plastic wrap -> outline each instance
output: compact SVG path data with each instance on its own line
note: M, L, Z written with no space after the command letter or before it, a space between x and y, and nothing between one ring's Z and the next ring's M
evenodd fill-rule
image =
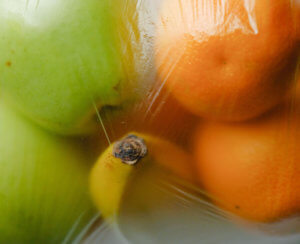
M153 244L160 243L230 243L295 244L300 242L300 94L298 73L299 47L300 2L296 0L28 0L0 0L0 243L102 243L106 244L123 243Z

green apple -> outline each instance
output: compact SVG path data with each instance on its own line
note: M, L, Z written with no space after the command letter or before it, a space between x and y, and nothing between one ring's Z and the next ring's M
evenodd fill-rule
M136 15L135 17L136 0L0 0L0 86L7 100L18 109L42 126L53 131L65 134L83 133L88 132L98 125L96 108L100 110L104 107L109 107L121 105L134 94L133 54L132 49L137 38Z
M5 105L0 98L0 181L0 243L63 243L69 243L81 233L95 215L94 209L90 201L87 186L87 176L92 158L83 151L79 143L65 138L60 138L46 132L25 119Z

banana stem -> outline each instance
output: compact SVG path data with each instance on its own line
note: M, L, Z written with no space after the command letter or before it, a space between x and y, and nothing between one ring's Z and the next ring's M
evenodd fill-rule
M135 165L142 158L147 154L147 147L143 138L141 138L133 134L131 134L121 140L116 142L113 149L113 156L117 158L120 158L123 163L130 165Z

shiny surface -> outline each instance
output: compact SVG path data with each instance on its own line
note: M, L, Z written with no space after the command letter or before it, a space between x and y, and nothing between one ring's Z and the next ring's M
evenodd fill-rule
M0 205L3 209L0 220L0 242L9 243L36 243L130 244L184 243L243 244L298 244L300 239L299 226L300 217L281 219L273 223L259 223L247 220L247 216L238 217L236 211L216 202L217 194L210 194L209 188L198 182L208 170L197 172L194 159L185 160L179 156L180 152L192 156L198 151L193 147L196 124L203 134L218 134L218 130L209 130L207 124L211 122L204 113L192 115L188 102L194 107L204 109L211 115L231 117L264 109L280 97L289 86L295 63L293 58L289 59L291 67L284 72L275 72L268 83L259 83L271 74L260 72L266 67L281 67L285 61L275 62L269 57L293 43L286 34L292 32L291 28L278 28L283 23L290 23L289 14L281 16L288 3L294 4L295 0L205 0L26 0L0 0L0 54L0 79L0 94L27 117L26 119L9 109L0 108ZM239 171L246 160L249 165L259 163L261 171L268 171L266 162L278 156L265 148L295 149L294 132L291 113L286 115L282 122L283 128L267 126L260 131L262 136L255 140L255 131L245 127L242 133L234 132L244 125L239 122L231 125L232 132L224 133L225 139L210 140L222 146L210 146L207 159L216 163L216 169L212 173L217 174L217 181L223 188L231 184L229 192L239 188L244 195L243 210L248 203L256 206L250 210L259 211L264 203L275 201L283 195L289 200L290 186L297 188L297 183L283 184L282 178L269 174L263 178L252 167L234 179L225 177L228 171ZM95 161L101 154L109 158L112 152L102 154L105 148L131 131L144 132L176 145L176 149L159 145L156 150L162 162L174 170L167 171L151 167L132 173L120 162L103 164ZM114 83L114 79L125 77L127 82L119 84L134 86L133 93L143 99L134 102L130 110L119 116L120 106L130 93ZM256 183L266 179L272 179L273 198L268 196L269 183L259 190L247 191L256 187L244 181L252 177ZM93 194L87 194L85 181L90 158L89 150L93 156L95 165L90 184ZM254 67L252 61L246 65L242 61L256 55L264 61L252 75L245 78L246 70ZM64 134L89 133L93 126L99 128L91 137L68 137L46 134L48 129ZM95 216L85 215L92 195L100 210ZM212 107L196 104L194 98L212 100ZM177 88L171 86L169 78L177 78L186 77ZM266 161L251 160L250 156L261 150ZM293 161L286 150L279 165ZM227 111L226 106L231 103L235 106L243 105L241 109ZM113 224L105 218L111 212L117 221ZM159 31L167 35L165 40L156 39ZM293 167L288 167L284 179L290 178ZM193 180L189 178L185 169L192 169ZM102 97L114 106L106 106L101 102ZM236 167L226 167L227 162L234 163L239 162ZM199 76L206 79L202 84L196 83ZM189 45L178 40L182 34ZM191 94L202 88L207 90L203 93ZM228 202L235 200L234 194L229 194ZM208 56L197 58L204 50ZM268 33L268 25L277 27ZM18 51L9 54L12 45ZM31 122L28 118L34 119L42 128ZM150 166L154 159L149 156L147 161ZM269 140L265 133L276 135ZM163 59L161 65L157 58L160 54ZM287 54L283 52L278 57L283 59ZM226 136L237 140L227 142ZM292 111L295 105L291 103L288 110ZM10 119L13 112L18 120ZM228 128L219 119L218 124ZM226 45L220 45L221 40L226 41ZM287 78L286 83L282 82L281 77ZM186 91L184 99L178 98ZM253 42L259 36L262 41ZM240 79L231 79L234 74ZM28 126L20 126L24 121ZM10 198L13 203L6 204ZM212 39L213 45L207 45ZM196 81L190 86L189 81ZM42 115L45 120L38 120Z
M223 1L217 0L167 0L162 3L157 29L155 42L156 60L156 65L161 79L182 105L195 114L206 118L231 121L239 121L249 119L258 116L276 105L281 101L293 82L293 75L296 68L299 45L294 19L295 9L289 0L279 0L275 2L267 0L227 0Z
M129 63L130 41L128 36L131 30L126 29L126 14L132 14L129 10L123 15L125 1L118 0L119 4L106 0L101 1L95 0L41 0L37 1L29 0L0 0L0 71L1 75L0 82L0 87L5 91L5 95L12 104L36 122L48 129L66 134L71 133L80 133L86 130L90 130L94 125L91 117L96 114L95 107L99 109L106 105L119 105L126 97L131 96L130 92L129 71L124 67L123 63ZM91 125L84 127L85 123Z

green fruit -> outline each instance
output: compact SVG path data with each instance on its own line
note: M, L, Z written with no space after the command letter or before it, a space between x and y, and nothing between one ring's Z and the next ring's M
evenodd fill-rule
M90 157L81 151L78 143L46 133L33 125L6 106L1 99L0 104L0 177L0 243L10 244L21 243L60 243L65 239L67 244L78 235L94 216L94 211L89 199L87 185Z
M84 133L89 132L100 123L96 119L96 108L100 109L106 106L110 107L119 105L129 98L132 99L133 75L132 52L131 47L134 42L136 30L134 13L136 0L128 1L118 0L0 0L0 85L6 97L12 104L36 122L46 128L64 134Z

